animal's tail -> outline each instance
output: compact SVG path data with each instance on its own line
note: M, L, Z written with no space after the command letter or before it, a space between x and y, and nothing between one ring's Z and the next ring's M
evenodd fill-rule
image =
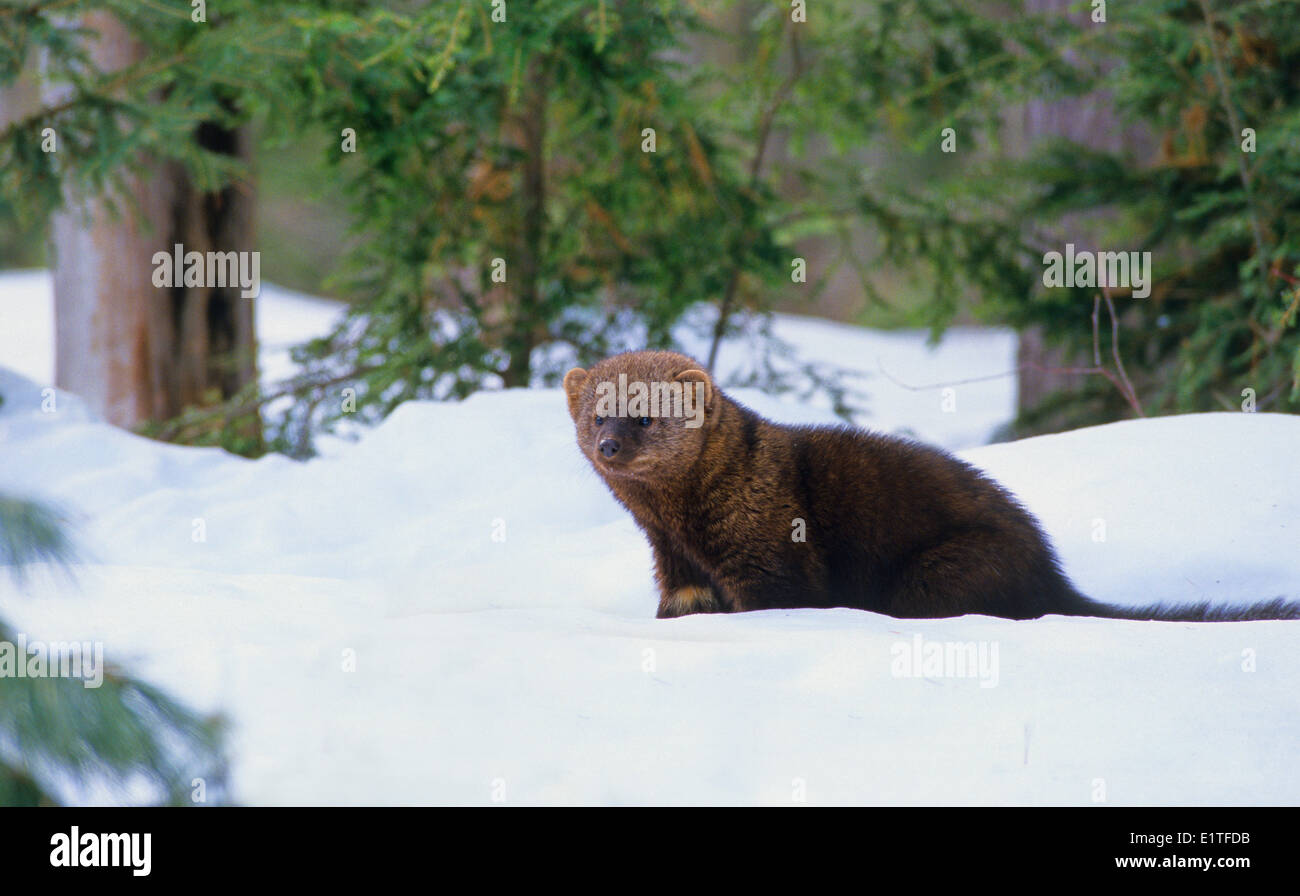
M1085 616L1117 619L1157 621L1214 622L1300 619L1300 604L1282 597L1241 607L1211 605L1207 602L1170 605L1153 604L1134 608L1113 606L1098 602L1076 593L1064 615Z

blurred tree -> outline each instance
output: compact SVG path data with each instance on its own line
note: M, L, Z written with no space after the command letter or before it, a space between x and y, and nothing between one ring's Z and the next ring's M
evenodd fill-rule
M312 370L303 382L324 384L296 409L334 408L327 416L343 417L340 386L357 387L356 413L375 420L409 397L460 397L485 385L519 386L555 379L575 357L583 363L620 347L670 344L672 325L691 304L723 293L738 267L771 277L783 262L771 224L754 221L750 210L762 201L748 170L703 117L691 74L674 59L685 36L704 26L689 4L544 0L529 4L460 3L398 11L368 8L322 20L314 31L301 86L308 119L341 135L330 157L352 193L360 238L343 271L349 285L367 297L338 331L299 353ZM570 352L543 351L565 342Z
M337 2L222 3L219 27L194 28L181 0L81 2L31 5L0 19L0 48L44 46L56 57L78 42L48 16L107 7L149 48L144 59L81 95L91 101L24 119L0 133L0 212L63 197L65 174L97 186L136 157L175 158L205 192L229 186L242 171L237 161L192 139L200 121L236 128L256 117L271 141L308 130L330 136L329 161L346 187L354 233L337 275L359 302L338 330L299 349L302 376L269 392L252 383L215 411L186 413L155 433L255 450L239 430L270 405L269 445L305 453L313 427L352 417L374 421L408 398L456 398L480 388L553 382L566 365L624 347L669 345L674 326L697 301L719 308L710 325L715 345L740 310L770 307L775 296L813 299L848 266L871 303L889 305L870 274L883 266L915 270L928 291L920 318L938 334L962 313L1042 331L1068 357L1091 348L1091 290L1044 289L1042 256L1084 219L1096 244L1155 253L1156 289L1148 301L1115 295L1142 404L1157 412L1227 406L1248 387L1262 408L1295 408L1297 348L1293 190L1295 7L1248 0L1221 5L1212 0L1111 9L1107 22L1069 16L1043 2L963 5L944 0L683 2L608 0ZM1009 120L1031 103L1093 112L1114 97L1106 127L1146 127L1163 141L1163 156L1150 165L1089 141L1045 144L1027 158L1005 149ZM1111 419L1128 405L1102 378L1064 398L1063 422ZM53 117L76 153L39 153L39 129ZM803 283L791 271L813 240L832 240L838 252L818 251ZM875 235L877 254L860 258L861 233Z
M1246 408L1293 411L1300 409L1300 259L1296 149L1300 132L1300 93L1292 76L1300 60L1300 7L1261 0L1188 0L1167 4L1084 6L1078 15L1043 0L965 7L923 0L835 11L835 37L822 46L816 75L799 82L802 88L841 98L839 104L793 101L790 108L818 122L802 131L845 144L847 135L890 140L919 162L906 177L884 165L851 193L861 215L883 239L879 261L926 271L930 287L924 315L938 335L965 305L986 321L1041 328L1046 347L1093 365L1095 288L1046 288L1043 281L1045 251L1062 251L1065 243L1153 254L1152 293L1146 299L1115 289L1120 352L1138 395L1135 403L1104 376L1089 376L1077 387L1044 395L1021 415L1022 432L1104 421L1132 413L1134 404L1151 413ZM1108 326L1099 342L1104 359L1112 350ZM818 110L839 109L839 121L817 119ZM1049 134L1023 152L1017 140Z
M1022 133L1017 136L1023 147L1063 138L1134 161L1152 159L1157 144L1152 133L1143 123L1120 121L1112 91L1101 86L1092 93L1069 96L1049 95L1031 98L1024 104ZM1064 393L1095 389L1098 384L1084 375L1068 371L1088 368L1094 360L1086 348L1068 356L1060 343L1050 344L1041 324L1021 329L1018 340L1017 408L1020 432L1054 431L1063 427L1069 417L1060 412L1052 413L1047 409L1070 404ZM1097 243L1104 234L1111 208L1096 207L1059 219L1057 232L1079 248L1094 251L1110 248ZM1091 10L1079 7L1068 0L1025 0L1029 12L1067 18L1080 30L1090 28ZM1077 64L1083 64L1072 49L1063 54ZM1114 63L1104 63L1106 69L1114 69Z
M915 184L863 169L860 147L912 132L910 149L932 157L943 123L969 128L996 121L1002 109L976 102L990 94L986 76L1004 75L1023 88L1040 77L1017 69L1014 52L1032 52L1047 72L1071 73L1050 54L1055 37L938 2L862 4L846 0L824 0L813 9L783 2L641 3L546 0L528 5L460 3L329 16L314 24L299 92L309 97L305 118L342 135L330 158L350 184L358 224L356 249L347 260L349 283L367 297L336 332L298 353L309 372L290 387L299 398L277 431L281 444L297 445L313 419L378 418L410 397L457 397L485 386L554 382L566 367L624 347L669 345L674 324L697 302L715 303L710 364L737 311L768 308L777 294L815 298L836 271L812 270L806 283L794 276L798 240L829 239L841 247L831 266L850 265L874 300L867 261L853 254L854 228L867 222L883 234L885 258L932 265L938 303L929 313L936 326L952 318L960 282L999 280L1000 287L1027 288L1024 265L995 249L1018 243L1019 221L985 213L989 203ZM771 370L751 382L776 386Z
M1118 289L1130 371L1147 412L1259 409L1293 411L1300 409L1300 279L1300 181L1300 93L1293 75L1300 63L1300 10L1293 4L1191 0L1182 3L1134 6L1074 37L1108 64L1095 70L1089 88L1110 90L1124 126L1142 126L1154 134L1160 148L1146 157L1090 140L1056 140L1031 157L1021 176L1036 188L1019 209L1045 233L1055 229L1058 250L1073 215L1098 209L1106 211L1105 248L1152 252L1154 282L1149 298L1132 297ZM1080 317L1095 290L1037 289L999 304L1016 323L1040 323L1057 343L1075 349L1091 339ZM1114 418L1123 406L1113 390L1098 387L1064 402L1071 422Z
M1047 345L1069 358L1092 358L1095 287L1044 287L1044 252L1064 250L1065 243L1152 255L1151 295L1141 299L1126 288L1114 289L1121 352L1145 413L1248 409L1296 412L1300 407L1300 233L1297 140L1300 135L1300 93L1292 77L1300 61L1300 8L1261 1L1186 0L1177 3L1113 6L1067 17L1054 2L1020 17L1030 29L1055 36L1049 50L1012 53L1009 74L976 64L964 72L982 109L997 104L1019 110L1073 109L1072 121L1039 121L1030 132L1058 135L1035 145L1027 156L990 153L951 183L956 195L986 202L983 218L1019 222L1016 234L989 240L984 254L1007 263L1009 277L988 278L974 268L968 281L986 300L984 317L1042 330ZM1022 433L1109 420L1131 413L1129 400L1103 378L1095 377L1022 408ZM977 131L978 140L993 146L1006 122L991 121ZM1033 93L1013 88L1037 83ZM1108 333L1100 348L1110 352Z
M159 65L158 51L181 52L205 24L133 5L128 16L117 15L126 4L33 4L0 10L6 54L0 61L0 84L14 77L34 52L43 52L44 104L7 121L5 149L15 163L8 179L20 179L22 191L50 202L58 191L63 204L52 220L52 261L56 314L56 383L81 395L106 419L123 426L170 418L188 408L230 398L255 379L252 305L236 285L154 284L154 254L183 244L185 252L252 250L252 194L247 181L199 185L171 151L149 152L128 134L132 128L151 128L158 114L150 107L177 86L156 80L146 88L141 74ZM238 118L233 92L211 85L207 105L188 110L188 133L181 137L200 153L236 160L246 155L246 140L231 122ZM87 185L59 175L79 170L93 178L98 172L114 168L114 183ZM246 420L243 433L256 444L257 430ZM140 152L125 171L126 153Z
M47 805L77 801L78 794L107 790L124 799L179 805L191 804L195 778L203 780L206 803L219 803L225 798L225 763L222 753L222 727L218 720L198 716L156 688L109 665L99 687L89 687L80 679L53 677L12 677L12 668L0 680L0 806ZM23 585L32 562L67 567L74 554L59 516L41 504L0 494L0 567L7 567L17 585ZM13 653L13 662L27 663L17 636L0 618L0 644Z

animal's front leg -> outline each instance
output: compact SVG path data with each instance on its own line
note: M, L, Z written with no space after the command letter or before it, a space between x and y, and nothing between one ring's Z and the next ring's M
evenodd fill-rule
M697 613L725 612L725 608L714 591L707 576L665 538L653 533L651 538L656 567L656 578L661 592L657 618L671 618Z

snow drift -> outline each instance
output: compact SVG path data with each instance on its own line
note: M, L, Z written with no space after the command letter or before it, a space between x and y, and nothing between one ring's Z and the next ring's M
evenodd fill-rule
M78 515L80 540L95 560L81 572L80 593L57 593L51 581L32 599L0 585L0 605L17 627L46 639L102 639L110 654L204 708L225 710L234 721L234 793L253 803L791 803L1088 803L1100 791L1112 803L1293 803L1299 799L1296 623L1167 624L1056 618L1017 623L978 617L911 623L849 610L776 612L657 621L648 546L579 457L559 390L482 394L456 405L407 404L361 442L331 458L299 464L275 457L250 462L212 450L159 445L95 422L67 395L54 415L41 412L36 385L5 375L0 420L0 489L49 498ZM1227 413L1125 423L963 453L1009 486L1042 518L1081 589L1109 601L1139 603L1156 597L1239 601L1294 592L1300 577L1300 471L1294 462L1300 419ZM901 675L897 661L919 635L926 642L997 645L996 686L951 673Z
M579 455L560 390L521 390L477 395L459 404L408 403L361 440L306 463L157 444L97 422L75 397L58 392L53 413L43 408L41 382L0 371L0 490L49 499L71 513L86 560L74 590L38 575L23 592L0 575L0 615L35 639L103 641L106 654L203 709L224 711L232 721L233 796L246 803L669 804L1293 804L1300 801L1299 622L1158 623L1053 617L1024 623L980 617L908 622L851 610L778 611L657 621L648 544ZM1210 414L1129 422L959 452L1012 489L1043 522L1078 587L1094 598L1119 604L1204 600L1232 604L1300 593L1300 418L1264 414ZM957 414L943 416L911 391L876 405L875 426L912 430L947 445L1000 423L1005 398L967 403L961 391ZM899 339L809 323L814 347L875 366L871 347ZM778 420L830 420L827 411L740 391L733 396ZM912 370L919 383L945 380L951 371ZM130 801L131 793L81 794L88 801ZM983 665L953 666L970 647Z

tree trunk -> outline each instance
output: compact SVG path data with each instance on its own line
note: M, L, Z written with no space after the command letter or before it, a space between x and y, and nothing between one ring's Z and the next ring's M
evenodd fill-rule
M1012 140L1028 151L1037 140L1050 137L1063 137L1101 151L1130 154L1139 160L1150 159L1156 150L1155 138L1145 129L1123 125L1116 113L1113 95L1107 90L1085 96L1051 100L1033 99L1025 105L1018 139ZM1018 348L1018 378L1017 413L1022 417L1034 409L1053 393L1082 387L1082 376L1054 372L1061 367L1092 365L1092 356L1088 351L1072 358L1059 348L1047 345L1041 326L1020 332ZM1090 22L1091 9L1075 10L1073 0L1027 0L1027 12L1036 13L1047 12L1071 18L1082 28L1108 27ZM1063 222L1066 240L1081 249L1117 248L1096 246L1097 223L1091 215L1072 215ZM1079 309L1080 326L1090 327L1091 305ZM1043 420L1031 432L1056 431L1056 422ZM1064 244L1054 247L1064 252Z
M253 299L240 297L240 285L184 287L177 270L175 287L154 287L154 253L182 244L185 252L251 252L253 231L252 196L246 185L236 185L214 193L198 192L180 165L169 162L130 180L112 212L106 197L70 197L51 221L56 333L56 384L80 395L109 422L125 427L175 416L187 407L211 404L231 396L256 379ZM90 13L83 22L100 33L91 46L92 59L108 71L138 61L144 52L120 23L106 14ZM210 150L244 158L249 156L245 135L203 123L194 139ZM131 202L139 208L139 217L133 217Z
M519 283L506 346L510 357L503 379L505 387L528 387L531 379L531 352L540 340L540 281L545 232L546 164L545 146L548 83L541 63L529 67L531 88L526 95L524 109L518 120L522 153L521 224L517 248Z

